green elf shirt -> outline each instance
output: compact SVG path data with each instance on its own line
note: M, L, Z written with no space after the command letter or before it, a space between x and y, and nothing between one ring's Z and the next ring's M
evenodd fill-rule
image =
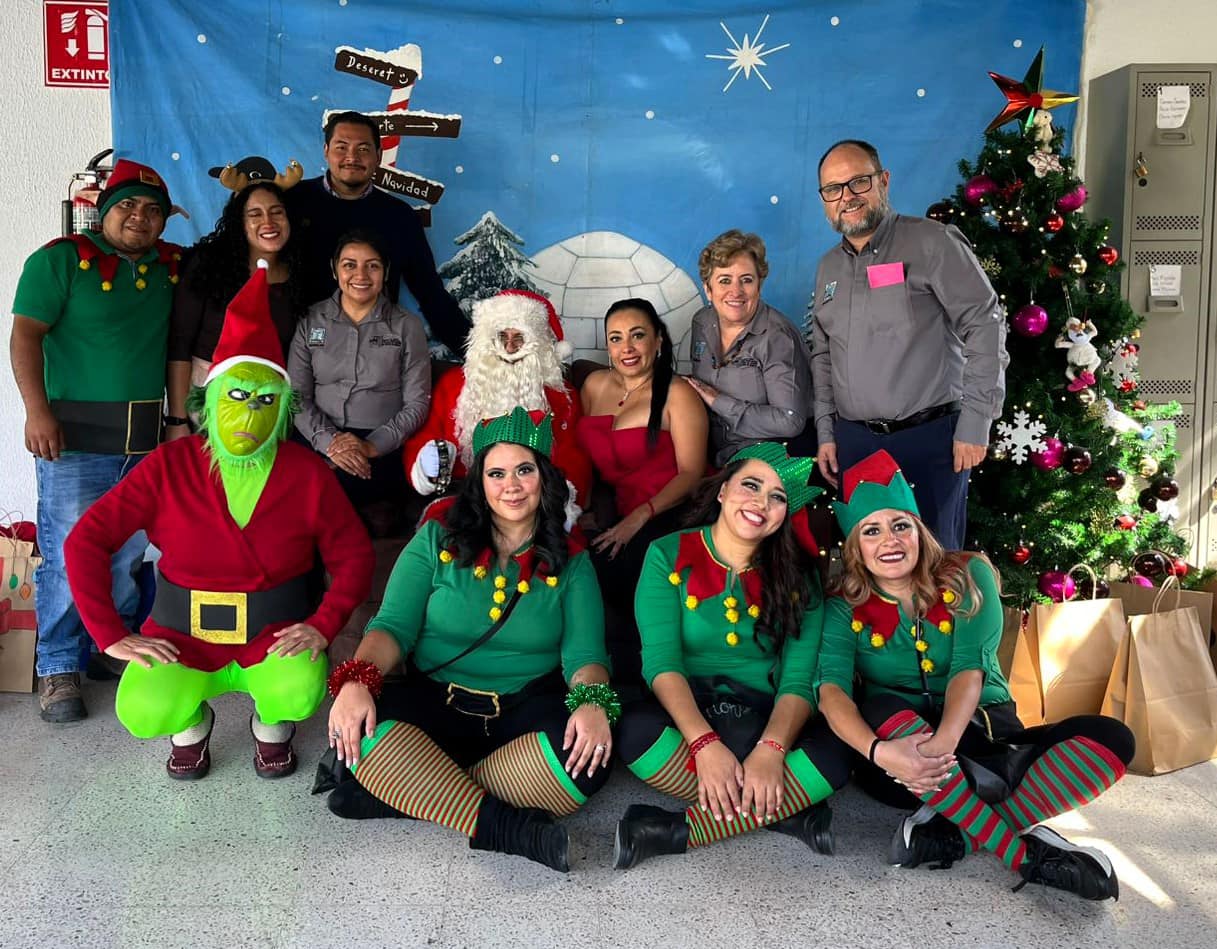
M806 611L798 637L787 637L779 656L761 635L759 644L754 632L763 594L759 574L751 570L737 575L717 558L709 525L696 530L668 535L653 542L648 549L635 595L636 617L641 636L643 673L648 685L663 672L676 672L688 678L721 676L770 695L797 695L815 707L812 679L820 647L823 615L821 606Z
M524 590L505 625L488 642L435 674L434 679L476 689L511 693L560 667L567 682L580 667L593 663L609 666L604 642L603 609L595 573L586 551L574 552L560 576L548 575L544 564L535 562L530 544L515 552L502 572L488 550L470 567L460 566L443 544L445 528L435 519L423 525L402 552L390 576L380 610L366 628L382 630L395 638L405 656L412 656L416 665L424 671L448 661L488 630L521 582Z
M55 241L32 253L26 262L16 290L12 311L50 326L43 342L45 384L48 400L118 402L162 399L164 390L168 331L176 271L178 247L161 242L134 263L121 257L99 232L87 232L72 239ZM117 264L110 280L103 274Z
M1010 701L1009 687L998 665L997 652L1003 629L1003 612L994 571L981 558L970 558L967 567L983 600L979 611L969 618L962 613L971 606L971 598L965 596L962 609L952 602L954 594L945 590L921 623L921 644L915 634L915 626L897 600L876 591L868 601L853 609L839 596L828 599L816 684L817 696L822 685L830 682L852 696L855 671L859 674L867 692L889 692L905 695L921 695L923 670L931 694L941 701L951 678L960 672L977 669L984 675L980 706Z

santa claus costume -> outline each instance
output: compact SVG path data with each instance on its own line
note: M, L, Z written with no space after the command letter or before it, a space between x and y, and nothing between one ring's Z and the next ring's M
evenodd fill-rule
M585 508L591 481L591 462L576 443L575 430L581 411L577 392L563 378L562 360L571 354L555 309L545 297L523 290L507 290L473 304L473 326L467 339L465 366L447 372L434 387L427 420L404 445L403 464L413 487L423 496L444 492L452 480L463 477L472 457L472 432L483 419L507 415L518 405L532 412L552 413L554 437L553 461L573 487L573 499Z

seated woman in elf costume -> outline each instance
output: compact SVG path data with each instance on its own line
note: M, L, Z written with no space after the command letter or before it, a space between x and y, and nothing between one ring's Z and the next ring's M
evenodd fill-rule
M796 836L823 853L833 852L828 806L817 806L848 781L850 754L815 711L811 683L821 639L822 599L813 558L816 550L801 509L820 491L807 485L813 459L788 457L781 444L763 443L737 451L723 470L700 491L690 522L706 526L657 539L648 551L636 592L636 615L641 636L643 675L658 700L633 706L619 728L618 749L632 771L652 787L691 802L685 810L672 812L641 804L628 808L616 831L614 865L623 870L652 855L678 853L765 826Z
M931 861L941 867L978 850L988 850L1027 881L1060 888L1094 900L1118 896L1118 882L1110 861L1096 849L1075 846L1039 822L1090 801L1119 780L1134 753L1134 738L1121 722L1099 715L1076 716L1055 724L1023 729L996 658L1003 625L998 574L985 556L945 551L920 520L911 488L891 456L881 450L844 472L843 501L834 506L846 539L843 551L845 573L827 606L817 685L821 708L836 733L866 759L858 768L859 783L877 797L897 806L919 809L900 823L890 846L890 863L908 867Z
M369 590L374 556L368 536L332 472L321 458L304 446L284 441L291 428L293 399L280 343L269 313L266 269L257 269L230 305L205 388L194 391L203 433L163 444L87 511L66 540L65 557L72 594L89 633L106 655L129 661L116 691L116 715L136 738L172 737L167 771L173 779L204 778L210 767L209 741L215 718L207 700L228 692L247 692L253 699L254 766L259 776L275 779L294 772L297 762L291 743L296 723L313 715L325 696L326 648ZM155 603L140 635L130 633L113 605L110 557L138 529L161 551ZM309 601L306 581L318 551L333 581L318 606Z
M621 710L608 678L600 595L589 557L564 531L567 483L550 459L553 436L551 415L536 422L519 406L510 415L482 422L472 431L473 462L454 501L440 519L427 520L402 553L390 577L379 613L372 619L354 658L331 674L330 743L354 773L329 795L329 808L342 817L410 817L434 821L469 837L470 847L525 856L559 871L568 871L566 830L552 818L572 813L605 783L612 742L610 728ZM409 661L406 684L381 696L382 675L405 656Z

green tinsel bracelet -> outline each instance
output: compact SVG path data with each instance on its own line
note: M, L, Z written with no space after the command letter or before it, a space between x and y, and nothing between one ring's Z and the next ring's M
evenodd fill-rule
M565 699L566 708L572 713L582 705L589 704L597 706L604 710L610 725L614 725L621 716L621 705L616 691L610 685L602 683L590 684L581 683L571 687Z

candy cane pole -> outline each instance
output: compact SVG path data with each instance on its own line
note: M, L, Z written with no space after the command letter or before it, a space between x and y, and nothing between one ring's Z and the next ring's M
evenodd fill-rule
M413 86L394 87L390 94L388 105L388 112L404 111L408 109ZM395 167L400 136L396 135L382 136L382 153L381 166Z

